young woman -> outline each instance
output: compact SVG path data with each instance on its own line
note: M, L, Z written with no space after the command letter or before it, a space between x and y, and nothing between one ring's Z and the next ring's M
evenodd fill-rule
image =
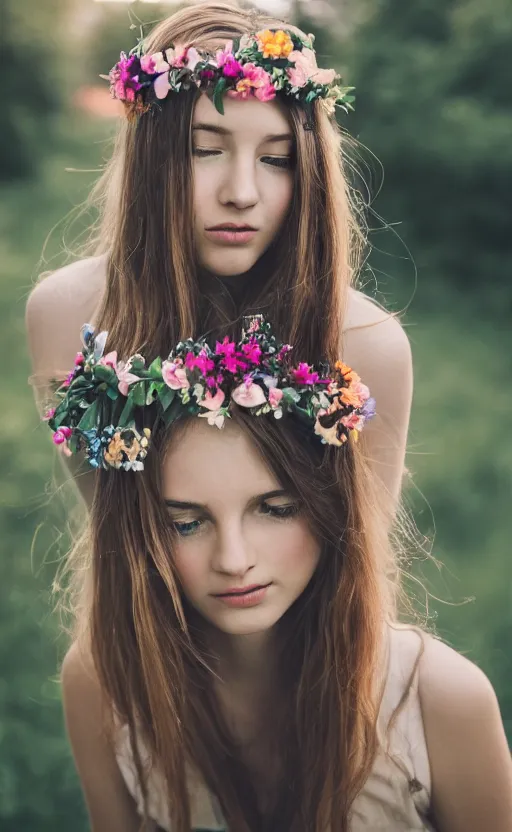
M106 333L95 338L86 328L84 351L62 389L61 401L48 416L56 442L84 452L99 473L82 560L74 560L74 642L65 659L62 676L67 726L94 832L229 830L233 832L358 832L364 830L467 832L508 832L512 827L512 767L495 694L482 672L452 649L418 629L398 625L399 572L357 438L375 410L369 389L344 363L314 369L274 340L267 324L255 318L237 345L227 337L216 343L184 341L163 361L146 362L138 355L119 365L115 353L103 354Z
M402 480L412 385L411 357L408 341L399 323L354 288L364 239L356 221L363 216L347 182L349 139L337 126L332 112L336 98L346 111L350 106L350 92L338 86L332 70L318 70L310 37L280 21L216 3L181 10L156 26L136 55L122 58L110 75L113 94L122 99L128 116L121 126L114 154L93 195L102 211L99 232L91 241L92 256L62 268L37 284L27 306L27 326L37 398L44 403L53 378L61 378L79 348L77 334L84 319L108 330L121 358L142 349L149 358L184 337L235 327L246 312L266 312L283 340L295 343L305 361L342 356L360 367L379 400L379 414L367 431L365 451L383 486L380 499L395 504ZM92 499L94 475L84 473L77 481L89 504Z

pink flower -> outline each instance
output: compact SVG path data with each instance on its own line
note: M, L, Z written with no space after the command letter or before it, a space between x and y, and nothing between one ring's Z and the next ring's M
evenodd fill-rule
M336 71L333 69L320 69L313 75L312 79L315 83L325 85L329 85L333 83L337 75Z
M289 79L293 86L301 88L311 81L317 84L323 84L328 85L333 83L336 77L336 72L332 69L318 69L315 52L306 47L301 51L295 49L289 56L289 60L295 64L294 68L289 68L287 72Z
M252 96L252 92L253 88L250 81L244 78L238 81L236 85L235 89L229 89L226 94L230 97L235 98L242 100L248 100Z
M269 389L269 402L272 408L276 409L279 405L283 396L283 390L274 387Z
M128 397L129 391L129 385L140 380L138 376L130 372L131 366L131 358L127 362L121 361L117 366L116 372L118 379L118 389L121 394Z
M261 349L255 338L251 338L249 344L242 344L242 351L247 361L255 365L258 365L260 360L261 354Z
M226 43L223 49L219 49L216 54L216 64L218 68L222 68L225 64L228 59L234 58L233 51L233 41L229 39Z
M215 365L213 360L209 359L206 353L202 352L196 357L193 352L188 352L185 359L185 364L188 369L198 368L204 377L208 372L214 369Z
M291 67L287 69L287 74L290 82L293 87L300 88L304 87L307 84L308 78L303 68L299 67L291 68Z
M296 384L311 385L319 382L318 372L311 372L310 366L306 363L301 362L295 370L292 370L292 374Z
M46 411L43 417L43 420L46 421L50 420L54 416L56 408L55 407L51 407L46 410Z
M109 76L111 87L111 92L113 96L121 100L134 101L136 92L141 88L138 78L138 73L140 65L139 59L135 55L128 57L125 53L121 53L120 61L116 65L110 72Z
M162 363L162 377L165 383L173 390L186 389L190 388L190 383L187 377L186 371L183 367L181 361L172 362L167 360Z
M196 69L197 64L203 60L201 56L195 47L189 47L186 52L186 67L192 72Z
M143 56L140 61L141 70L148 74L158 74L169 70L170 68L169 63L164 59L162 51L151 55Z
M110 367L115 370L117 365L117 351L112 351L100 359L99 364Z
M239 77L242 73L242 66L239 61L235 58L233 54L228 54L223 57L223 61L221 65L223 72L224 77L234 78Z
M68 387L71 383L74 377L74 371L71 371L63 382L62 385L64 387Z
M215 395L212 395L210 391L206 391L203 399L198 402L198 404L207 409L211 411L218 411L222 405L225 399L225 394L220 388Z
M359 431L363 429L365 418L354 411L350 414L341 418L341 423L350 430L357 430Z
M257 99L263 102L267 102L273 100L276 96L276 90L272 84L268 84L267 86L261 87L255 89L254 94Z
M156 78L153 84L154 91L156 96L159 100L166 98L171 88L169 81L169 73L163 73Z
M84 357L83 353L77 351L74 362L75 366L79 366L83 364L84 362Z
M351 385L350 388L360 399L361 403L362 404L367 401L370 396L370 390L366 385L361 382L356 382Z
M244 77L250 81L253 87L263 87L271 83L271 78L268 72L261 67L253 63L248 63L244 65L243 70Z
M147 74L155 74L156 70L155 69L155 62L152 56L146 55L141 58L140 64L141 66L141 70Z
M176 68L184 68L188 50L187 46L177 44L174 48L170 48L166 50L165 55L167 61L171 67Z
M261 405L266 403L265 393L260 386L249 381L246 381L233 390L231 397L234 402L240 406L249 408Z

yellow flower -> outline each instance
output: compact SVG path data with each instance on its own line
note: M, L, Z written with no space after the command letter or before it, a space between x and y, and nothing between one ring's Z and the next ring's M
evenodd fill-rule
M263 53L263 57L276 59L288 57L294 48L293 42L289 34L283 30L273 31L267 29L257 33L258 45L259 51Z

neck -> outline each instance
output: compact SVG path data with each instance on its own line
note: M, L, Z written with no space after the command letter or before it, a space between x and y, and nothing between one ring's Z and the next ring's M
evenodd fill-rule
M217 630L212 636L210 640L218 658L221 677L243 686L247 685L260 687L269 685L274 674L276 653L273 632L256 633L244 635L228 635Z

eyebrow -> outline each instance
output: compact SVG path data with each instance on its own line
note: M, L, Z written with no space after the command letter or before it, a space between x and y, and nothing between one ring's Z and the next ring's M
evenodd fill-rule
M223 136L228 136L232 135L232 131L217 125L206 123L199 123L192 126L193 131L204 131ZM271 134L266 136L262 139L262 143L293 141L293 134L287 131L286 133L276 134Z
M203 511L208 510L206 505L188 501L181 501L170 499L165 499L165 505L169 508L184 510L192 510ZM250 502L256 503L265 501L276 497L289 496L289 492L284 489L276 489L278 490L269 491L251 498Z

